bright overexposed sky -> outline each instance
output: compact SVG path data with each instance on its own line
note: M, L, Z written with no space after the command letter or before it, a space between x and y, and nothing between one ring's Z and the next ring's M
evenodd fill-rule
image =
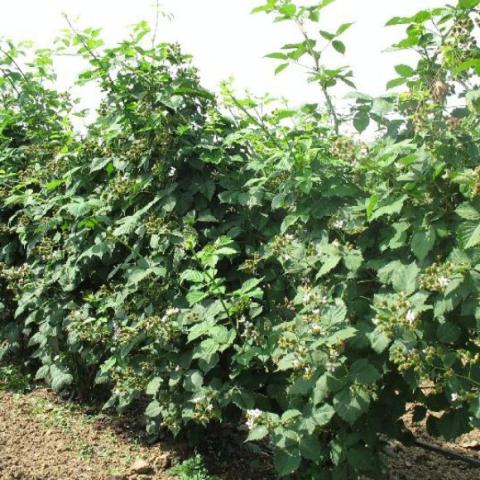
M204 86L217 90L219 82L233 76L238 89L246 88L256 94L268 93L285 97L294 104L320 100L320 94L315 87L306 83L301 71L293 69L276 76L272 73L276 63L262 56L298 38L297 32L283 23L272 24L272 18L262 14L250 15L252 8L264 3L260 0L160 0L163 10L173 15L173 20L161 19L157 36L158 41L179 41L185 52L193 55L195 64L199 67ZM395 76L393 65L400 63L413 63L415 58L412 54L384 53L383 51L402 36L403 28L383 27L391 16L412 14L419 9L442 5L442 0L338 0L324 10L321 28L333 30L343 22L357 22L344 37L348 53L342 58L337 54L331 58L335 65L349 64L353 67L356 84L362 92L379 95L384 92L386 82ZM127 34L129 25L145 18L153 24L155 16L154 0L17 0L4 2L0 19L0 35L17 40L32 39L38 47L48 46L61 29L67 27L61 13L66 12L80 29L89 26L102 28L107 43L120 40ZM78 66L66 57L59 65L60 82L69 81ZM338 91L336 95L341 96L347 91Z

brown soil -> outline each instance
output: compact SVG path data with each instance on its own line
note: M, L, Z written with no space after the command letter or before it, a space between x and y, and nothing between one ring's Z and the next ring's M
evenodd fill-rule
M167 470L182 453L181 449L173 450L171 446L159 444L147 446L139 439L126 423L98 414L92 414L88 409L63 401L43 388L26 394L16 394L0 391L0 480L171 480ZM394 442L389 449L389 462L391 466L390 480L479 480L480 469L471 467L466 464L417 447L407 447ZM438 442L426 435L423 426L410 426L417 438L472 458L480 459L480 432L476 431L460 438L455 444ZM236 476L229 470L219 477L227 479L240 478L244 480L268 478L267 473L252 475L242 468L235 468ZM139 458L151 469L150 474L137 474L131 470Z
M480 480L480 468L475 468L462 461L452 459L440 454L417 447L407 447L395 442L390 449L391 480ZM407 415L405 419L407 425L414 435L416 439L431 445L480 461L480 430L475 430L459 438L453 443L430 437L426 432L425 421L415 425Z
M131 438L124 438L116 432L114 426L104 421L100 415L90 416L81 408L61 401L47 391L39 389L28 394L18 395L0 391L0 480L136 480L147 478L151 480L166 480L171 478L166 472L171 462L172 454L160 445L149 447L143 446ZM132 472L132 467L138 459L142 459L151 469L152 475L138 475Z

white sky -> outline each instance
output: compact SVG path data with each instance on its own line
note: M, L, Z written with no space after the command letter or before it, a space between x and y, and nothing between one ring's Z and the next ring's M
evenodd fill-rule
M173 21L161 20L157 37L159 41L179 41L186 52L194 55L194 62L199 68L205 86L215 90L221 81L231 76L235 77L237 89L249 88L255 94L269 93L285 97L294 104L321 100L320 93L312 86L308 86L301 71L293 69L274 76L275 61L263 58L265 54L278 50L281 45L297 40L297 33L284 23L272 24L271 18L263 14L250 15L251 9L261 4L262 0L159 0L164 10L174 16ZM357 85L362 92L379 95L384 92L386 82L395 76L393 65L415 61L411 54L385 53L381 52L401 37L404 28L383 27L391 16L412 14L419 9L442 5L442 0L338 0L324 10L321 28L333 30L340 24L349 21L357 22L344 37L348 52L343 58L337 54L332 60L340 65L352 65ZM0 35L17 40L32 39L38 47L50 46L52 40L66 25L60 13L64 12L74 19L78 27L103 27L106 42L121 40L128 30L128 26L142 19L154 22L154 0L4 0L0 22ZM66 58L59 67L60 83L69 82L79 65ZM347 91L339 91L336 95L341 96Z

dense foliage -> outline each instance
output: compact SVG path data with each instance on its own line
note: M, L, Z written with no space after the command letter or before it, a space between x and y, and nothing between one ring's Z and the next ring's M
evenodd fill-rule
M336 111L331 90L341 81L354 88L350 69L324 66L322 53L326 45L343 55L346 47L340 39L351 23L313 37L329 0L303 7L288 0L270 0L255 10L298 25L301 39L268 56L280 61L277 72L300 62L325 96L325 105L309 104L293 111L268 99L237 98L226 85L220 100L201 87L195 68L174 44L149 45L147 24L137 24L131 37L114 48L104 48L98 30L72 31L60 38L55 50L27 51L6 41L2 44L0 66L0 360L20 359L57 391L70 391L86 397L108 390L108 407L126 408L139 398L150 397L146 413L148 431L154 436L165 427L177 434L227 420L247 423L250 441L267 440L274 451L275 466L281 476L315 479L381 478L385 470L381 452L386 438L407 438L402 416L413 402L415 422L426 418L429 432L451 439L480 424L480 128L479 49L477 45L478 0L460 0L458 5L423 11L409 18L396 17L388 23L408 27L396 49L414 49L420 56L416 67L400 65L390 87L402 86L402 92L376 98L353 92L351 114L343 116ZM96 117L81 135L71 126L76 100L54 88L53 57L74 52L90 63L78 80L80 85L95 81L104 95ZM349 133L351 124L361 133L370 123L378 127L375 139L365 143Z

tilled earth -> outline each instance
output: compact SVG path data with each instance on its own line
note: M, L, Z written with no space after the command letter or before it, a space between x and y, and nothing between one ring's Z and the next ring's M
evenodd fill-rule
M163 449L161 445L146 447L129 438L124 438L97 416L91 417L77 408L58 400L46 390L36 390L28 394L18 395L0 391L0 480L134 480L148 478L157 480L166 480L171 478L166 472L171 462L171 453ZM137 473L135 468L148 472L148 476Z
M125 423L120 427L111 418L96 414L92 415L87 409L61 400L43 388L26 394L15 394L0 390L0 480L172 480L167 470L182 454L182 449L160 444L149 446L138 440ZM389 458L392 480L480 480L480 469L471 467L464 462L452 460L442 455L416 447L406 447L395 442L389 449ZM463 455L480 460L480 431L473 432L461 438L454 444L435 441L425 434L423 426L411 427L417 438ZM229 469L220 478L245 480L271 478L257 469L254 475L243 469Z

